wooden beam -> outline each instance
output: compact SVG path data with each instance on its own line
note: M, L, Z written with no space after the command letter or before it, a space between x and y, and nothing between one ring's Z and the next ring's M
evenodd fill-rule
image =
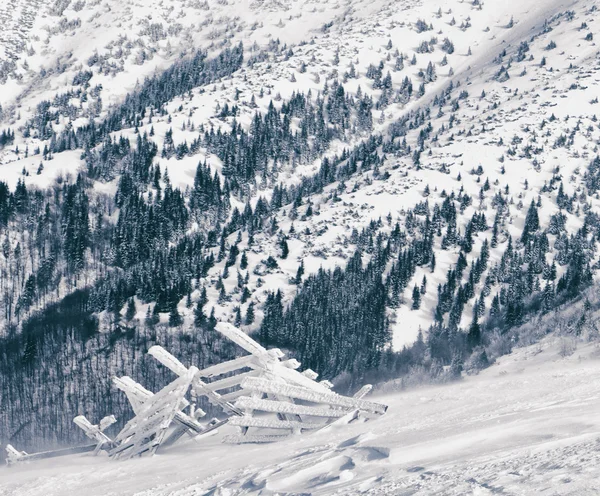
M234 405L230 403L226 400L220 395L209 388L207 384L198 379L193 382L192 386L194 391L197 396L207 396L210 403L220 406L225 412L229 412L238 415L242 415L243 411L238 408Z
M240 397L248 394L247 391L243 390L244 389L240 389L220 396L222 400L229 402L230 402Z
M10 458L9 460L9 464L20 463L20 462L44 459L83 453L92 452L96 449L97 445L97 444L82 446L61 449L29 454L22 454L25 452L20 452L18 457Z
M243 396L236 401L235 406L242 409L258 410L266 412L303 415L319 417L334 417L336 418L344 416L348 410L335 409L331 409L327 407L321 407L298 405L298 404L251 398Z
M374 413L381 414L385 413L387 409L386 405L375 403L368 401L343 396L330 391L324 392L317 392L309 390L305 388L276 382L265 379L248 377L242 383L242 388L254 391L260 391L269 394L277 394L316 403L320 403L338 406L348 408L358 409Z
M307 423L296 421L278 420L258 417L258 418L246 415L239 417L235 417L230 420L230 425L244 427L251 427L273 429L309 430L322 428L325 424L311 423Z
M312 379L295 370L285 367L279 363L275 363L271 369L272 373L282 379L286 382L300 386L314 391L326 393L330 393L330 389L321 384L316 382Z
M224 437L223 440L224 443L233 444L259 444L276 442L284 439L290 436L286 435L255 435L250 434L246 435L229 435Z
M220 380L211 382L206 384L206 386L214 391L217 391L235 386L240 384L246 378L255 377L262 372L259 370L253 370L248 372L247 372L228 377Z
M115 439L117 446L112 449L109 454L114 457L130 458L141 455L149 451L152 456L165 438L168 429L179 413L181 418L186 422L186 426L194 427L197 423L180 412L181 405L198 371L197 367L190 367L184 374L155 394L150 393L150 397L143 404L141 411L127 423Z
M113 383L120 389L125 392L136 414L142 411L145 403L149 401L154 397L154 393L146 389L128 376L120 377L113 377ZM203 432L202 426L196 420L180 411L175 414L174 420L197 433ZM181 408L187 407L190 403L184 398L181 399ZM199 408L196 413L200 416L204 416L206 414Z
M182 376L186 374L188 370L179 360L163 348L157 345L152 347L148 350L148 354L149 354L159 361L159 362L179 376Z
M261 358L270 356L267 350L261 345L255 341L242 331L229 323L223 322L216 323L215 329L222 334L252 355Z
M200 370L199 375L205 378L211 378L217 376L243 368L247 367L256 368L258 367L255 357L251 355L240 357L226 362L214 365L204 369Z
M369 393L370 393L373 388L374 387L370 384L366 384L358 391L353 395L353 398L357 399L361 399Z
M326 431L333 427L348 424L358 419L361 412L357 409L349 412L345 415L337 419L330 421L324 426L320 430Z

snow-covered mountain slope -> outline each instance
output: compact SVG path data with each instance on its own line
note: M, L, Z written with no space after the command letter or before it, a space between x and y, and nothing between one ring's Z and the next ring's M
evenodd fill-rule
M104 107L118 102L145 77L163 69L183 55L199 48L216 53L224 47L242 41L248 46L264 46L276 39L284 44L297 44L322 33L323 26L334 23L357 10L361 17L374 14L382 3L370 5L366 2L337 2L289 1L275 2L256 0L244 2L175 0L168 2L153 0L142 1L82 0L16 0L6 3L0 13L7 26L0 41L4 50L2 79L4 83L0 103L5 109L5 119L12 123L25 113L31 112L38 102L70 87L77 72L90 70L94 73L90 85L102 87L100 95Z
M115 99L135 85L136 78L142 79L157 68L164 68L168 61L196 47L218 48L241 39L249 44L266 42L272 37L290 43L297 43L347 9L341 2L277 2L251 1L240 4L218 1L128 1L120 2L95 0L83 1L59 0L12 0L3 5L1 15L7 29L3 31L2 43L4 64L11 69L2 74L5 80L14 81L15 94L4 93L2 104L17 96L17 101L22 102L23 90L40 91L39 82L46 82L46 90L59 89L77 67L96 67L107 76L122 76L99 78L97 82L105 87Z
M516 350L482 373L458 383L403 392L379 394L376 399L390 404L388 413L380 418L285 440L273 445L222 445L220 440L228 428L211 437L188 442L154 457L120 462L86 455L38 462L0 470L0 495L7 496L129 495L148 496L234 495L367 494L467 495L518 494L593 495L600 490L596 469L599 459L600 401L595 384L600 377L600 361L596 344L582 344L567 357L559 338L551 337L535 345Z
M240 2L61 0L49 2L14 2L3 5L2 72L0 130L0 393L0 436L28 449L73 443L68 427L76 413L117 413L124 422L128 406L120 399L109 405L111 374L129 374L156 390L167 380L163 370L140 366L145 349L158 342L200 368L236 354L211 332L217 319L234 322L267 344L284 348L325 377L349 388L365 376L376 379L423 374L437 381L444 366L480 368L505 353L521 336L514 328L580 298L582 316L569 324L572 334L590 335L590 302L581 302L580 293L596 283L598 267L600 164L597 154L600 130L594 110L598 103L597 8L592 1L503 2L421 1ZM52 395L31 395L44 382Z
M310 199L322 215L293 223L298 234L290 237L291 261L282 263L283 276L262 288L271 290L293 277L301 259L308 273L342 264L355 247L348 239L353 229L363 230L370 221L389 216L402 222L406 211L422 199L426 184L436 193L462 188L469 195L479 194L480 183L467 180L454 184L447 179L466 175L481 165L490 184L489 198L507 184L514 187L528 181L528 192L519 192L518 204L526 207L561 164L569 169L561 172L565 178L588 164L595 137L592 111L572 116L572 108L585 108L598 92L592 81L578 86L596 52L595 44L582 38L593 31L593 11L583 4L563 1L484 5L463 2L449 3L358 2L336 3L269 3L251 2L242 8L222 2L143 7L125 2L57 2L49 4L30 32L40 32L47 22L61 25L90 16L67 35L50 27L47 41L29 39L37 55L20 54L30 68L72 54L61 70L41 77L10 79L4 86L4 122L12 127L26 123L41 100L54 98L68 89L81 95L68 116L58 107L58 131L69 121L74 127L85 121L84 116L101 116L140 81L193 47L212 47L223 34L218 27L229 26L233 37L226 37L227 45L241 39L247 47L276 39L296 45L293 50L240 70L222 82L167 104L168 117L139 124L140 133L152 129L160 145L169 129L176 144L195 139L198 126L228 129L233 117L217 118L225 103L239 106L236 122L249 129L255 110L266 111L273 97L278 108L296 92L320 92L324 83L343 78L346 93L353 94L361 87L378 103L382 92L367 75L368 66L383 61L382 75L389 71L394 92L408 76L416 89L429 62L433 63L435 74L422 95L405 100L397 95L373 112L373 133L385 133L389 125L414 110L429 107L434 140L423 147L421 163L416 169L410 157L388 157L379 170L385 171L378 182L368 174L357 174L336 197L337 203L326 201L336 185L323 194ZM4 151L3 179L13 188L19 179L32 186L48 187L58 178L76 175L82 164L76 151L64 151L46 163L30 152L49 143L32 137L15 141L19 154L8 148ZM206 159L213 170L219 171L222 161L212 153L201 152L159 161L176 187L191 187L198 162ZM403 326L392 326L396 349L415 340L419 328L428 328L436 295L428 293L421 312L402 311L393 318ZM135 33L131 57L116 50L113 42L139 25L153 24L164 22L165 35ZM286 185L297 184L300 178L317 172L320 159L283 167L276 180ZM586 130L573 151L556 151L555 140L564 132L570 118ZM447 100L445 112L431 103L451 82L462 84L460 106ZM123 69L106 75L99 62L85 62L94 52L118 59ZM546 137L538 148L528 135L533 126L554 114L559 120L545 128ZM350 148L365 135L346 132L346 138L332 142L327 154ZM138 65L132 61L136 45L145 50L144 42L157 51L156 58ZM278 240L269 235L262 241L256 262L278 252ZM442 282L454 258L438 260L438 271L428 279L432 289ZM251 193L251 205L261 196L270 199L273 182L263 183ZM287 232L292 224L285 209L279 217L281 232ZM408 145L417 148L420 128L406 135ZM92 73L83 86L70 84L88 68ZM95 184L97 190L111 194L116 190L116 180L111 184ZM510 79L500 82L497 72L510 62ZM403 70L394 71L396 50L405 57ZM207 35L190 34L202 22L209 26ZM232 318L232 307L217 309L217 317ZM522 57L516 55L520 42L532 41ZM95 93L100 104L94 105L86 87L101 88ZM453 42L452 54L440 46L446 37ZM510 144L524 140L525 157ZM417 22L426 19L434 28L422 31ZM506 232L518 236L522 225L518 222ZM587 20L591 20L589 30L574 29ZM247 197L231 201L242 210ZM170 57L156 47L171 45ZM294 286L288 286L284 299L293 297ZM273 23L287 12L288 23ZM132 130L113 134L135 138ZM551 51L545 50L551 40L559 47ZM468 218L481 204L462 213ZM47 46L42 58L36 44ZM542 56L549 58L546 66L539 66ZM312 233L306 240L300 233L307 229ZM216 265L213 275L223 271L223 265ZM357 77L346 76L353 65ZM426 270L414 277L419 284ZM412 52L417 56L415 66L411 66ZM177 40L186 50L173 48ZM497 159L508 160L502 169ZM333 26L321 30L331 19ZM238 21L243 28L230 28Z
M586 75L588 62L596 57L595 43L581 40L588 33L575 28L580 18L584 22L587 7L579 3L576 20L566 21L571 3L553 2L495 5L479 10L469 3L458 3L445 10L432 31L416 33L413 23L434 13L433 2L413 7L398 3L382 7L377 17L348 21L339 37L321 39L294 50L294 58L278 63L286 78L269 76L273 91L286 99L295 91L319 91L323 87L305 74L295 74L296 82L290 83L286 70L290 63L315 67L308 54L339 52L341 68L359 59L358 76L344 84L348 94L361 89L373 92L375 102L381 95L366 75L367 66L385 58L387 41L408 56L425 38L450 36L457 49L447 57L449 65L439 66L445 52L434 47L431 54L418 54L417 66L392 73L393 88L401 85L404 77L414 78L431 60L437 69L437 79L426 86L424 95L408 102L393 103L374 113L374 133L385 133L390 124L413 110L430 107L434 139L423 147L419 167L411 157L389 155L380 168L380 178L360 172L342 187L336 182L321 195L313 195L310 202L318 207L320 216L291 219L286 208L276 217L281 231L287 233L293 224L297 234L289 236L290 260L280 263L284 275L263 287L267 290L282 286L293 274L302 259L307 273L344 264L355 248L350 236L353 229L362 230L370 222L391 216L392 221L406 222L406 211L425 199L432 205L443 200L443 194L461 190L475 198L486 179L492 187L485 194L488 199L508 185L518 210L509 219L503 236L520 237L528 205L555 176L558 166L562 177L572 178L575 190L579 188L575 173L588 165L598 138L593 112L582 111L573 116L573 109L584 109L597 95L597 86L577 83ZM415 341L419 328L429 327L437 299L435 292L429 290L418 313L408 305L400 307L391 318L395 349ZM430 289L444 283L447 272L455 263L456 252L438 257L436 271L429 276L429 268L418 269L413 279L419 284L426 275ZM262 67L243 75L244 84L233 78L231 91L250 86L243 94L256 96L263 84ZM573 150L563 150L555 143L571 124L587 129ZM171 176L180 179L181 185L190 184L195 161L187 168L174 158L165 163ZM450 100L439 107L431 103L451 82L462 84L455 110ZM256 249L256 261L279 252L278 239L266 234ZM298 177L317 173L320 161L278 176L284 184L294 184ZM467 220L476 212L485 212L490 205L476 200L460 214ZM509 80L497 81L498 70L512 58ZM406 140L415 150L419 145L420 128L407 133ZM541 143L533 127L554 115L558 119L544 127ZM346 142L334 143L331 152L352 146L360 137L350 136ZM515 63L520 42L530 41L526 58ZM548 206L541 211L541 224L546 226L555 208ZM208 105L192 100L188 105L177 100L171 108L183 103L185 121L188 108ZM575 215L567 217L571 230L581 226ZM547 52L546 47L552 41L565 48ZM215 280L224 267L225 261L213 269ZM294 285L287 285L286 298L293 298ZM492 250L492 260L498 261L503 250ZM463 327L471 321L471 313L464 312ZM403 299L410 300L412 285L408 285ZM257 100L264 110L271 98ZM546 56L553 61L540 67L541 58ZM394 57L383 69L383 75L393 64ZM256 194L270 196L268 188ZM472 26L458 30L459 23ZM227 312L221 316L232 319L233 315ZM510 30L511 19L519 19ZM423 194L428 186L432 196ZM236 120L244 123L243 114ZM236 286L233 280L227 291ZM554 204L550 191L547 198ZM506 57L497 57L506 50ZM301 235L308 228L309 236Z

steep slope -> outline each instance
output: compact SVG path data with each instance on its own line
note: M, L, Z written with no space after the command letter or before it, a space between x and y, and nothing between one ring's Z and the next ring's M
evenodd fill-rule
M391 378L401 374L458 375L462 366L477 368L505 352L516 338L513 327L574 298L592 283L597 267L599 165L595 157L599 129L593 111L597 96L594 7L583 2L521 2L517 5L483 5L478 2L329 2L254 2L242 18L238 4L180 2L141 8L132 2L51 2L27 31L3 45L17 65L6 72L2 101L4 126L0 192L2 326L0 435L26 448L71 442L70 420L76 413L128 415L124 400L111 401L109 375L128 373L155 390L167 379L163 370L150 370L139 357L157 341L200 367L235 353L210 331L216 319L229 320L258 335L264 343L288 348L308 366L348 387L364 376ZM41 398L31 392L50 380L52 394ZM18 38L31 45L29 52L14 50ZM48 43L34 38L47 23ZM575 326L578 333L590 325L585 319ZM22 404L31 406L21 418Z

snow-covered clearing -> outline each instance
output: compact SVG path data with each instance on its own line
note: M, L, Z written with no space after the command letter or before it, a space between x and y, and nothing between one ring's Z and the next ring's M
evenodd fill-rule
M220 439L234 427L224 427L214 436L177 445L154 457L122 462L87 455L37 462L0 471L0 496L130 495L165 496L268 494L370 494L477 495L500 494L598 494L600 483L597 477L597 467L600 460L600 351L596 345L584 345L564 359L559 338L550 337L540 344L516 350L479 375L453 384L379 395L372 398L389 404L388 414L378 419L291 438L271 445L224 445Z

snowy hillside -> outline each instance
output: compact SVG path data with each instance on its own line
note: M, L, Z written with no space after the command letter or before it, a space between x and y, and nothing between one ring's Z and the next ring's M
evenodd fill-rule
M95 418L114 412L122 424L130 412L127 401L114 397L109 377L127 374L156 391L168 380L164 369L147 364L144 352L156 343L200 368L236 356L237 351L214 334L218 320L235 323L267 346L279 346L343 390L367 381L439 382L487 367L523 339L519 326L536 325L556 308L579 304L581 315L568 321L567 335L594 341L594 300L581 294L596 287L600 233L600 125L595 114L599 95L596 4L584 1L445 1L215 1L13 0L1 5L0 85L0 440L34 449L73 444L72 417L83 412ZM52 394L37 394L43 384Z
M389 403L389 413L379 419L294 438L272 445L224 445L219 442L227 428L211 437L188 442L153 458L124 462L117 462L88 455L41 462L0 470L0 493L4 496L128 495L151 496L306 494L388 495L392 494L449 495L534 494L542 492L564 495L596 494L600 488L597 477L600 400L594 385L600 373L597 345L582 345L570 356L561 355L560 340L551 337L540 344L520 349L480 374L458 383L399 393L380 394L376 400Z
M359 3L350 4L354 16L322 33L314 26L305 26L304 39L312 42L233 74L222 83L167 104L168 118L139 123L139 132L155 132L159 146L170 129L174 144L195 140L197 127L229 130L232 119L219 110L226 104L237 107L236 122L248 129L257 108L265 112L274 97L277 108L297 91L318 93L326 83L342 77L346 93L369 90L375 102L373 132L382 132L405 115L429 105L432 128L423 144L416 130L406 134L407 149L396 150L378 167L382 179L358 172L342 190L337 184L336 202L328 202L332 187L324 195L313 195L310 201L322 215L293 222L285 210L277 218L280 232L287 233L293 223L298 234L290 237L290 260L281 267L292 278L300 261L304 260L306 273L344 263L356 245L348 238L353 229L362 230L369 222L389 215L402 226L406 211L425 198L425 186L434 191L430 203L442 201L438 193L463 190L472 197L480 192L480 180L486 179L493 187L485 194L490 198L507 185L512 185L520 217L545 183L556 177L556 166L564 166L560 176L574 178L572 172L587 166L595 145L593 113L570 115L575 98L582 110L595 98L595 86L577 84L585 75L586 60L595 56L595 43L578 39L589 33L577 27L560 2L514 6L482 6L461 3L436 14L429 3L409 9L406 5L371 2L368 8ZM79 106L57 107L57 121L77 126L85 115L103 116L110 103L119 101L130 86L119 81L120 77L136 81L157 69L148 62L139 67L126 61L118 76L105 75L95 65L74 63L59 74L46 75L48 90L27 90L27 101L20 96L3 101L6 125L18 126L30 119L30 113L43 98L54 98L70 87L70 99L79 98ZM47 162L30 153L34 149L42 150L44 143L36 139L35 124L29 139L14 141L20 152L5 148L3 178L12 189L19 179L32 186L49 187L55 179L76 174L82 165L77 152L64 151ZM220 171L222 161L218 155L201 150L183 153L159 162L176 188L192 187L198 161L207 160L212 170ZM269 200L274 181L289 185L317 171L321 161L303 160L288 171L285 163L273 180L260 178L250 197L235 195L231 203L242 211L246 200L254 204L260 196ZM424 299L423 312L400 311L393 319L404 323L401 329L392 323L395 349L415 339L419 326L427 329L436 297L433 293ZM408 76L416 94L419 76L431 60L433 65L432 81L423 86L424 96L395 94ZM138 23L144 11L120 2L118 10L94 1L94 19L101 9L114 19L128 19L124 12L135 12L132 22ZM383 60L382 76L390 70L392 94L388 95L367 77L368 67ZM89 43L98 26L90 22L74 30L73 36L87 40L76 45L89 50L106 41ZM328 153L348 149L366 134L348 131L330 144ZM582 135L574 150L555 146L570 126L569 118ZM428 279L431 288L438 286L454 259L438 259L438 271ZM419 34L415 29L416 21L433 16L439 26ZM439 103L433 100L451 81L462 86ZM113 194L118 184L114 181L93 186L100 192ZM264 32L264 38L286 39L264 25L251 33ZM549 42L559 43L564 49L548 51L549 64L540 66ZM64 9L58 19L68 19L69 11L82 12L80 2ZM54 52L70 51L68 44L57 35ZM543 133L531 128L553 115L559 119L545 125ZM261 242L260 257L279 252L277 244L270 249ZM472 211L486 209L485 202L461 212L468 219ZM202 4L213 16L226 6ZM284 4L269 4L268 15L276 15L277 7L287 12ZM518 237L523 225L507 226L506 232ZM322 16L307 15L307 7L297 6L306 18L322 20ZM419 149L420 163L415 167L411 149ZM250 13L264 12L264 5L253 4ZM395 71L398 50L404 69ZM419 55L416 65L411 69L411 51ZM481 165L483 169L470 181L467 176ZM440 47L444 39L452 40L452 49ZM454 184L446 182L461 174L465 179ZM512 65L509 71L497 77L504 64ZM356 76L349 78L347 68L355 66ZM98 104L91 108L90 94L96 95ZM279 277L267 290L286 282ZM554 212L547 207L543 225ZM136 136L124 130L112 136ZM415 281L420 282L424 273L416 272ZM293 285L283 298L293 297ZM69 83L84 80L83 88ZM528 191L520 191L527 177ZM165 67L169 59L157 57ZM84 54L71 56L81 62ZM519 19L510 30L511 18ZM296 27L282 32L301 32ZM35 63L23 54L29 66ZM302 230L312 233L304 239ZM584 10L577 18L586 19Z

